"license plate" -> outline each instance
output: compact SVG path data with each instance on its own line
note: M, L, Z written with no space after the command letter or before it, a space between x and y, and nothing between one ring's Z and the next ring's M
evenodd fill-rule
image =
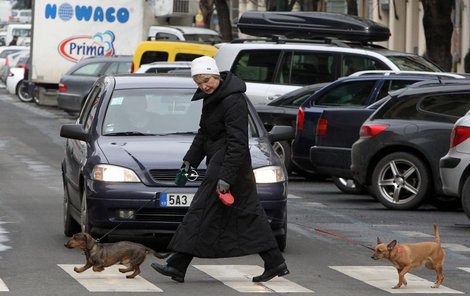
M163 207L189 207L193 199L194 195L195 194L181 193L161 193L160 196L160 206Z

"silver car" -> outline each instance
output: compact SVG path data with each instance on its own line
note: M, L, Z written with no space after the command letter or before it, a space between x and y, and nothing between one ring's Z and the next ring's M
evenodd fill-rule
M455 124L451 135L450 144L450 148L447 154L440 159L440 176L442 181L443 191L448 195L461 197L462 204L464 211L470 220L470 111L467 114L458 120Z

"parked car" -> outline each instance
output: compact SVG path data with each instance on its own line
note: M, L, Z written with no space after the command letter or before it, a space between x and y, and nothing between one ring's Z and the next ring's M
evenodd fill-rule
M359 135L360 127L371 114L386 101L386 98L379 100L365 108L361 108L344 106L340 108L325 108L318 117L315 133L315 140L314 145L310 147L310 162L315 172L322 175L332 176L332 181L342 192L352 194L362 194L368 190L354 181L350 168L351 162L351 148L353 143L359 139ZM465 82L464 76L444 73L422 77L426 73L422 73L419 75L423 80L410 86L411 87L417 87L424 83L428 86L430 83L443 84L453 82L459 79ZM416 74L403 74L392 74L394 75L413 76ZM390 81L384 84L393 83ZM358 76L359 72L353 76Z
M173 234L181 221L207 169L203 163L198 168L193 180L182 186L177 186L174 181L184 155L189 147L198 128L202 105L202 100L191 102L196 86L191 77L166 76L138 74L122 75L100 77L94 85L75 124L61 126L61 136L67 138L65 146L65 157L62 163L62 171L64 186L64 234L70 235L79 230L90 232L96 235L106 233L112 229L113 234L166 236ZM249 104L249 140L253 169L256 178L258 195L261 203L270 219L270 223L281 249L286 247L287 223L286 205L287 199L287 178L284 166L271 147L271 141L278 141L291 136L294 130L290 127L276 127L268 135L253 106ZM142 122L145 118L149 120L146 124Z
M390 209L403 210L415 209L425 202L442 201L445 206L446 200L450 203L457 200L444 194L439 176L439 159L446 154L449 148L449 139L454 123L470 109L470 83L465 82L407 88L395 93L365 121L360 130L360 138L353 144L351 152L351 170L355 180L361 185L370 188L370 192L386 207Z
M311 150L316 144L317 123L323 111L335 109L346 108L353 110L361 110L374 103L387 95L390 91L397 90L417 82L431 79L436 81L443 78L456 79L462 79L466 76L451 73L423 72L419 72L401 71L397 72L387 71L363 71L337 80L317 92L305 101L298 110L295 138L292 144L292 160L295 165L303 170L314 174L318 173L315 166L311 160ZM347 141L344 145L340 145L342 154L338 162L338 165L349 163L349 152L350 151L341 149L349 146L354 142L353 139L359 134L354 131L343 137L337 139ZM349 193L356 191L355 184L334 178L332 178L340 190ZM343 124L349 124L349 120L344 120Z
M273 98L305 85L332 81L355 72L365 70L419 71L442 72L440 68L424 58L415 54L393 51L376 45L371 42L377 41L377 34L371 32L380 33L380 41L387 41L390 35L389 29L369 20L347 15L332 13L308 12L262 12L248 11L243 13L237 24L242 33L258 36L256 40L236 40L231 43L223 43L219 45L215 58L221 71L231 71L248 83L246 94L255 105L265 105ZM358 32L351 32L351 24L355 24L355 28L363 28ZM265 41L260 41L258 37L264 37ZM321 31L325 33L320 36L316 35ZM293 36L291 39L281 36Z
M295 127L298 108L304 101L317 91L329 83L319 83L317 84L309 85L292 91L285 94L272 101L266 105L258 105L255 107L258 114L261 119L264 126L269 131L276 125L285 125ZM291 143L294 137L283 141L274 142L273 145L274 150L279 156L284 163L288 173L295 171L302 174L303 172L293 165L291 158Z
M6 40L6 34L8 33L0 31L0 47L3 47L7 45Z
M1 47L0 48L0 70L1 78L0 76L1 81L6 82L6 78L8 74L8 69L4 66L8 66L7 56L18 51L29 50L29 47L23 46L3 46Z
M179 62L155 62L141 65L141 67L134 72L137 73L168 73L169 71L180 70L190 70L191 66L191 62L183 61Z
M11 66L8 67L8 76L6 80L6 88L9 93L15 95L23 102L29 102L33 101L33 97L30 94L28 90L27 84L23 84L23 82L26 82L28 78L29 65L30 59L30 55L29 50L25 52L18 52L18 54Z
M132 56L128 55L118 55L114 56L100 56L90 57L82 60L70 68L60 79L57 97L58 107L69 112L79 112L81 108L85 98L90 91L94 83L100 76L121 73L130 73L131 70Z
M446 155L441 158L439 163L443 192L448 195L459 197L461 201L463 209L468 218L470 219L470 112L467 112L467 114L461 118L455 123L451 134L450 143L450 147Z
M202 56L214 56L217 50L215 46L207 44L179 41L144 41L139 43L134 53L131 71L132 72L141 67L141 65L159 61L171 62L178 61L191 61L196 58Z
M211 44L214 44L222 42L222 37L218 32L211 29L199 27L185 26L150 26L147 40L151 41L158 40L182 41L195 42L199 42Z

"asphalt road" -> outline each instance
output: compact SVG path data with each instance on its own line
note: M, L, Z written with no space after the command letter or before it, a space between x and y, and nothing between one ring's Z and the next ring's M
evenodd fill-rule
M262 271L262 262L258 255L223 259L194 259L182 285L158 274L149 265L158 259L150 257L142 264L142 275L133 280L126 279L112 267L101 273L87 272L81 275L70 270L85 263L85 257L80 251L66 249L62 226L62 202L63 194L60 170L64 140L59 137L60 124L72 122L75 118L56 108L23 103L0 88L0 295L153 295L158 292L167 295L256 295L262 293L281 295L388 295L392 293L411 294L468 294L470 275L470 222L461 211L440 211L431 206L425 206L415 211L390 211L366 195L342 195L330 181L309 181L294 177L290 180L288 209L288 243L285 255L291 275L263 284L251 284L251 277ZM384 241L415 242L433 239L432 223L438 224L446 255L444 288L430 289L436 274L426 269L413 271L408 277L408 286L397 290L390 289L397 281L397 274L389 262L372 260L370 250L365 247L373 246L378 236ZM153 240L142 241L153 247L161 247Z

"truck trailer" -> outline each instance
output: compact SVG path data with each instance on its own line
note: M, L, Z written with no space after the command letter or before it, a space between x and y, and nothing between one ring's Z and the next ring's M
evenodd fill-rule
M132 55L138 43L146 39L150 26L156 23L152 2L143 0L103 0L99 1L89 0L48 0L44 1L33 1L33 13L31 47L30 84L35 90L35 101L41 105L57 105L56 95L60 78L68 69L81 60L91 56Z

